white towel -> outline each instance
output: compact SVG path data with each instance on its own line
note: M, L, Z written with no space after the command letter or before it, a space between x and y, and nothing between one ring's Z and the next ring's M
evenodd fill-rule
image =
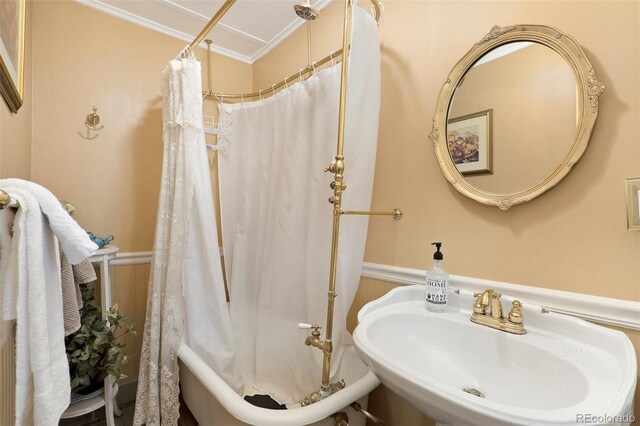
M0 179L0 187L9 193L8 188L21 188L30 192L37 199L43 214L47 216L51 229L59 240L62 248L69 261L72 265L76 265L92 255L99 247L88 238L87 234L77 223L64 209L57 198L47 189L35 183L19 179Z
M15 218L12 250L16 255L10 258L18 263L8 268L17 270L18 288L16 343L16 425L56 425L70 401L70 379L64 343L64 334L58 246L54 235L49 227L36 199L30 192L20 188L8 188L10 194L21 204Z
M16 320L16 425L57 425L62 414L70 403L70 378L64 342L64 328L58 243L56 236L72 264L80 263L97 249L88 236L60 205L56 198L46 189L34 183L13 179L0 180L0 186L20 203L20 207L17 211L13 224L14 231L8 265L4 267L5 279L2 295L17 293L17 304L14 312ZM3 308L3 315L11 316L11 305L6 312ZM3 300L2 307L7 307ZM4 259L0 265L6 264Z

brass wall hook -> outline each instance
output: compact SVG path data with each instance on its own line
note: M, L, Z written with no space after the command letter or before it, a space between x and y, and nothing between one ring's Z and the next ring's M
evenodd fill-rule
M85 125L88 129L96 131L100 130L104 128L104 126L97 127L100 123L100 118L98 114L97 113L97 107L93 106L93 112L90 114L86 115Z
M88 140L92 140L98 137L98 134L91 136L91 131L98 131L103 129L105 125L100 125L100 117L97 113L97 106L92 107L93 112L87 115L84 124L87 129L86 136L79 132L78 133L81 137Z

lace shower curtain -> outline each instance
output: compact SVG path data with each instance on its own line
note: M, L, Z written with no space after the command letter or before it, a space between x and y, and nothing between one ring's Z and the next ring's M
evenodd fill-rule
M297 83L265 100L220 106L220 117L233 123L226 150L219 155L222 226L226 268L231 295L231 317L234 334L238 347L236 367L243 377L245 394L268 393L281 403L295 402L319 388L322 362L322 351L303 345L309 330L298 330L298 322L325 324L332 226L332 207L326 200L332 193L329 187L333 175L322 171L335 155L339 103L340 65L320 71L303 83ZM345 180L348 186L343 196L345 210L369 210L375 161L380 100L380 54L376 21L362 9L355 7L345 129ZM351 338L346 328L346 315L355 295L361 271L368 222L366 217L343 216L341 223L334 329L333 375Z
M134 425L176 425L179 417L179 397L177 353L182 339L188 340L193 349L230 383L234 383L233 364L235 351L233 343L222 278L220 259L216 241L217 235L208 164L202 123L201 64L192 58L171 61L163 74L163 131L164 153L161 186L141 357ZM185 313L185 299L192 300L195 293L202 301L197 309ZM200 313L199 321L206 326L197 328L193 312ZM186 323L191 330L183 336Z

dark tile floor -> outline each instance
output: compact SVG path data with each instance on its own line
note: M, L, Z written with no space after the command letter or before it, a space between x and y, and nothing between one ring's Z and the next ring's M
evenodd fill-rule
M104 408L100 408L91 413L71 419L65 419L60 421L59 426L106 426L105 412ZM133 419L135 407L135 401L131 401L124 404L119 404L119 407L122 412L122 416L118 417L115 417L115 426L129 426L133 425Z

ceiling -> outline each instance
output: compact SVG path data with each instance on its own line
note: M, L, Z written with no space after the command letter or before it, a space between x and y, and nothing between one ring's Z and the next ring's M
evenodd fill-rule
M272 49L304 23L294 12L293 5L303 0L238 0L210 32L207 37L213 41L212 50L223 55L248 63L253 63ZM224 4L223 0L75 0L82 4L141 26L181 39L188 43L192 41L216 12ZM325 7L332 0L317 0L312 4L319 9ZM203 41L202 47L207 47Z

